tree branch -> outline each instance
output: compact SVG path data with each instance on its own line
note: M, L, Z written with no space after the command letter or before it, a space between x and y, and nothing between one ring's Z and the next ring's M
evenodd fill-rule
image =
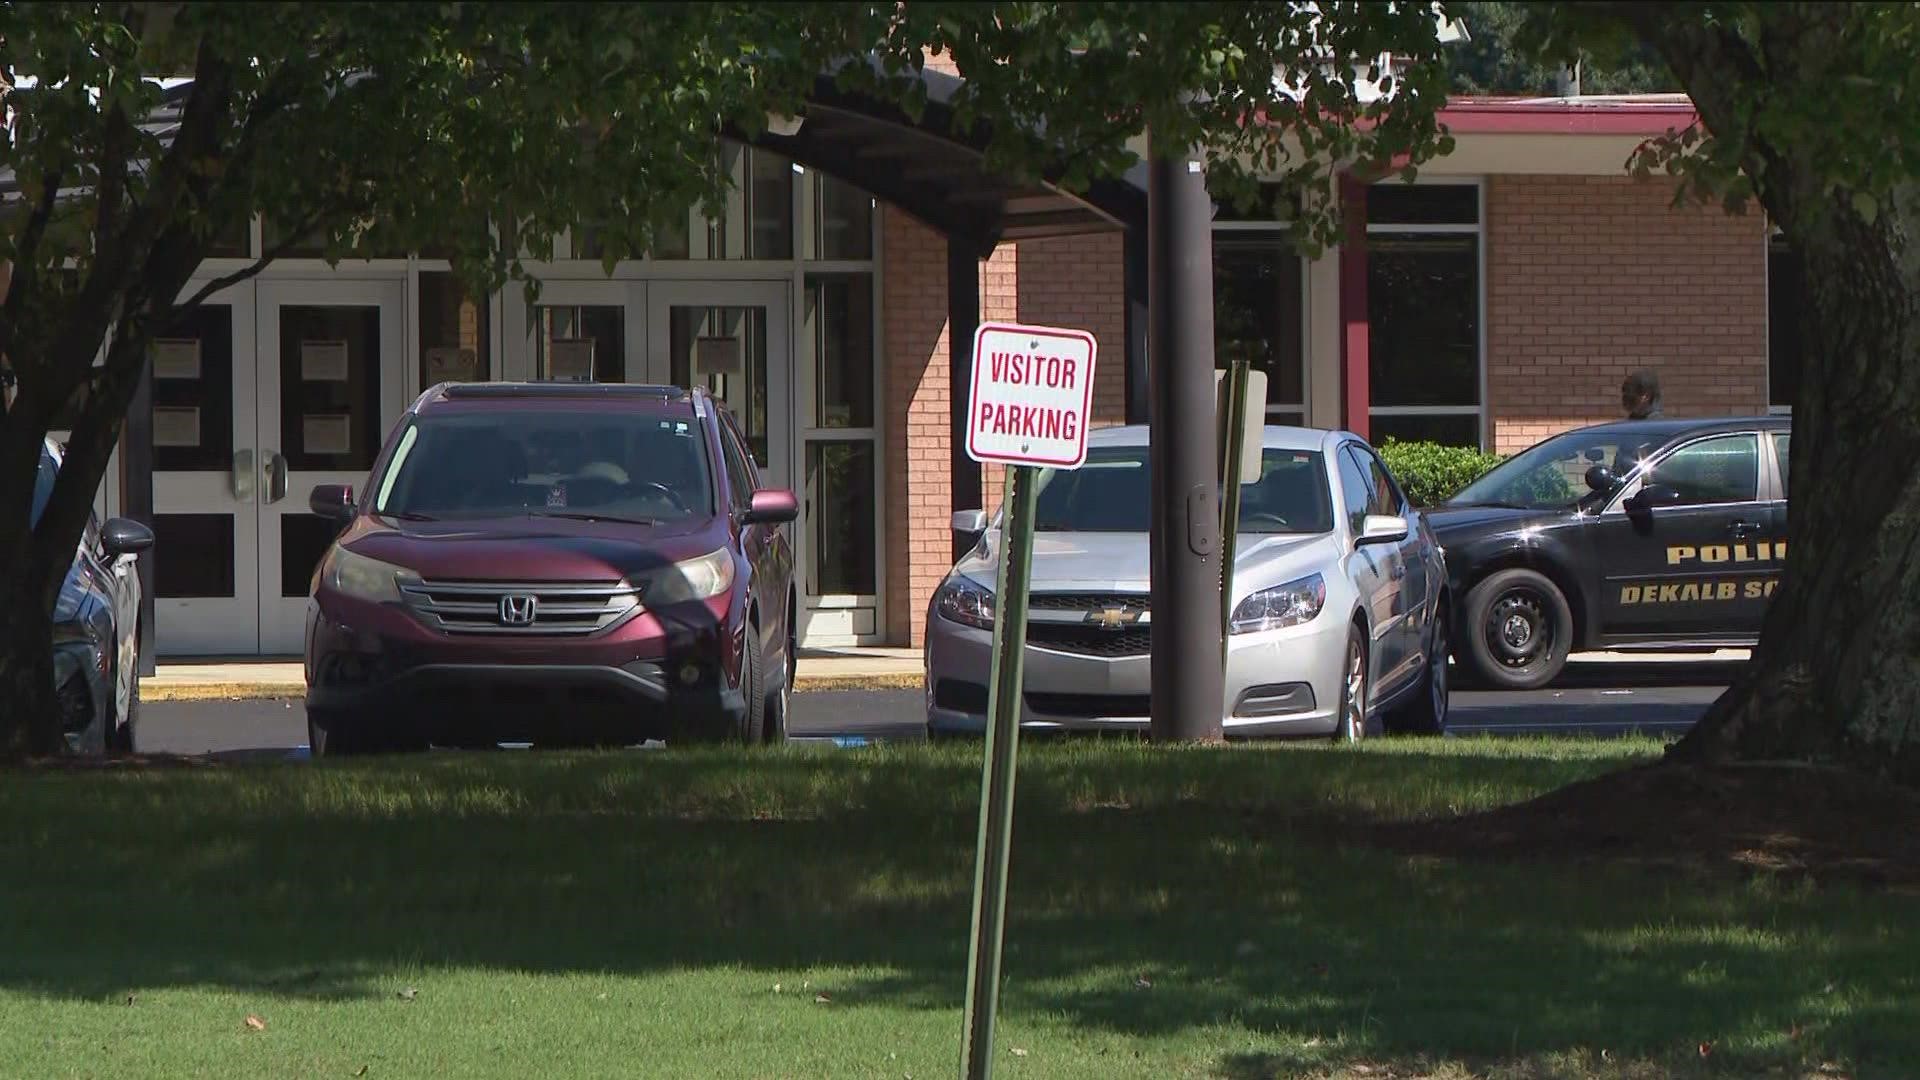
M284 240L267 250L249 266L211 280L191 297L173 306L177 310L187 310L198 306L210 297L220 291L255 277L275 261L283 257L297 245L307 233L317 226L322 215L318 212L313 212L298 220L292 228L288 229Z

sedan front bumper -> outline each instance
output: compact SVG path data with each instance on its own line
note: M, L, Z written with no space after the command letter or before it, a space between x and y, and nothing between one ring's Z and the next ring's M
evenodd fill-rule
M1229 737L1329 735L1335 728L1348 632L1345 624L1324 615L1304 625L1257 634L1235 635L1228 644L1222 725ZM1023 730L1146 731L1150 725L1151 659L1145 654L1109 658L1069 653L1029 644L1025 650L1021 720ZM927 723L930 734L980 733L986 731L993 632L957 624L933 612L929 618L925 650Z

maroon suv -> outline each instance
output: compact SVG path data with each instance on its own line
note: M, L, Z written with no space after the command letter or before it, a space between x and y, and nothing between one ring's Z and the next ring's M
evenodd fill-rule
M343 526L316 572L309 601L305 661L310 747L314 755L525 741L537 744L630 744L648 739L757 742L782 740L794 662L793 555L782 526L797 515L793 493L764 487L732 415L704 392L627 384L448 384L426 391L394 427L359 497L347 486L321 486L312 492L312 510Z

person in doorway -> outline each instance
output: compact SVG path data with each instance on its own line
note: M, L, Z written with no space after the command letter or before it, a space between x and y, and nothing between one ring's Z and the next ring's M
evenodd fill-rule
M1657 375L1649 369L1640 369L1629 375L1623 382L1621 388L1621 404L1630 419L1644 419L1660 417L1662 413L1660 386Z

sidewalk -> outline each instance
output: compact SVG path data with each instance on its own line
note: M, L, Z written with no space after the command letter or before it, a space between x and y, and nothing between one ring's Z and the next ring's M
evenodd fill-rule
M156 675L141 680L141 694L144 701L258 700L302 697L305 690L303 667L299 661L270 658L241 658L237 659L159 663ZM875 689L918 689L922 684L922 662L920 650L873 647L835 649L801 649L795 677L795 691Z
M141 693L145 701L190 701L298 698L304 695L304 675L300 661L249 658L224 661L160 663L157 674L141 681ZM878 647L801 649L795 682L795 691L842 690L917 689L923 685L922 655L918 649ZM1706 663L1736 663L1748 660L1748 649L1728 649L1710 653L1574 653L1569 662L1576 664L1613 663L1639 664Z

